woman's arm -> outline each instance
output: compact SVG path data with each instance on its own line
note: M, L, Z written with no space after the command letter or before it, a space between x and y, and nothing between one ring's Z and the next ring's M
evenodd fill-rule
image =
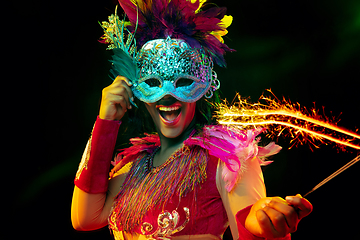
M227 166L221 161L220 161L217 169L216 178L217 187L221 196L222 200L228 216L231 231L234 239L239 239L239 231L237 225L237 220L235 216L239 211L246 208L246 207L255 203L260 199L266 197L266 191L263 177L259 162L257 158L252 158L254 159L250 159L246 162L246 166L241 166L246 168L246 170L237 184L234 189L230 192L227 191L225 187L226 183L223 179L222 175L223 169Z
M92 230L100 228L107 224L107 218L110 212L113 200L123 183L126 174L121 174L109 181L109 173L110 163L112 159L118 131L120 124L120 120L126 112L131 106L128 99L133 97L130 87L131 83L124 77L118 76L111 85L103 89L99 116L96 121L93 130L91 138L89 140L84 153L74 182L75 186L73 196L71 213L72 223L75 229L80 230Z
M72 224L75 230L82 231L88 231L98 229L103 227L107 224L106 219L110 211L109 204L111 207L110 198L106 202L107 196L103 193L93 194L87 193L75 186L74 189L71 210L71 216Z
M234 239L252 240L263 239L284 239L288 240L291 238L289 233L296 231L299 221L306 216L312 211L312 205L305 199L300 196L291 196L284 199L277 197L266 197L265 187L261 169L257 158L246 161L246 170L232 192L228 192L225 188L225 183L221 176L222 168L227 167L220 161L217 173L217 185L229 219L231 231Z
M72 204L71 211L71 218L74 229L81 231L88 231L98 229L103 227L108 224L108 217L110 213L112 204L114 199L123 183L126 177L129 167L127 164L121 171L120 175L117 176L110 180L109 181L108 192L95 194L87 193L75 186L73 194Z

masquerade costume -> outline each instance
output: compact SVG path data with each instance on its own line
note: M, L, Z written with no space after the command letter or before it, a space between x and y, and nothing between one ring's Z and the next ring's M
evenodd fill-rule
M243 131L225 126L205 125L200 132L193 131L180 148L174 152L162 166L153 167L153 157L160 147L160 140L158 134L148 135L143 138L130 139L132 146L117 153L108 181L110 164L120 122L97 118L92 135L88 142L76 176L72 207L78 211L72 217L73 225L82 230L90 230L99 228L108 224L116 239L221 239L226 227L230 225L234 239L259 239L245 229L244 224L252 204L266 195L260 164L268 164L265 158L278 152L281 148L273 143L259 148L256 137L264 130L258 129ZM225 8L212 7L206 10L200 9L205 1L167 0L125 0L119 2L130 22L119 19L116 13L109 17L109 22L101 23L105 33L101 40L114 50L112 73L114 78L119 75L127 77L133 84L132 89L135 96L143 102L152 103L157 101L167 94L183 102L195 102L204 96L210 98L221 85L213 69L213 62L225 67L223 55L226 51L232 51L224 43L222 38L227 32L226 28L231 24L232 17L225 15Z

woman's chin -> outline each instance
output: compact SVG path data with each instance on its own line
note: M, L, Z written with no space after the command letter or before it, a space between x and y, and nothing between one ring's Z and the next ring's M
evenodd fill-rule
M183 129L179 127L172 127L162 126L160 130L163 136L167 138L175 138L179 136L180 136L183 131Z

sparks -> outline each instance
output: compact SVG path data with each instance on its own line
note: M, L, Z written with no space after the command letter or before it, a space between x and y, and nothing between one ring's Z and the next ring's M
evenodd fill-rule
M319 111L315 107L309 110L298 103L294 103L284 98L280 100L269 90L268 90L273 96L273 98L262 95L258 103L250 103L247 99L241 98L241 96L237 95L238 100L229 107L229 103L225 102L218 105L217 119L220 124L227 125L232 125L244 129L259 127L265 127L268 129L267 136L272 138L281 136L290 137L291 147L308 143L311 149L319 147L318 143L324 144L333 143L343 151L347 147L360 150L360 143L355 143L360 141L360 136L356 133L337 126L339 119L327 117L325 114L319 114Z

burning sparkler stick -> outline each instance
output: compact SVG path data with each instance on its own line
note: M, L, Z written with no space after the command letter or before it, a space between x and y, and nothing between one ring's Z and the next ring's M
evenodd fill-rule
M305 197L314 191L319 188L332 179L350 167L360 160L360 155L358 156L352 160L336 171L328 177L323 180L323 181L318 184L311 190L302 197Z

